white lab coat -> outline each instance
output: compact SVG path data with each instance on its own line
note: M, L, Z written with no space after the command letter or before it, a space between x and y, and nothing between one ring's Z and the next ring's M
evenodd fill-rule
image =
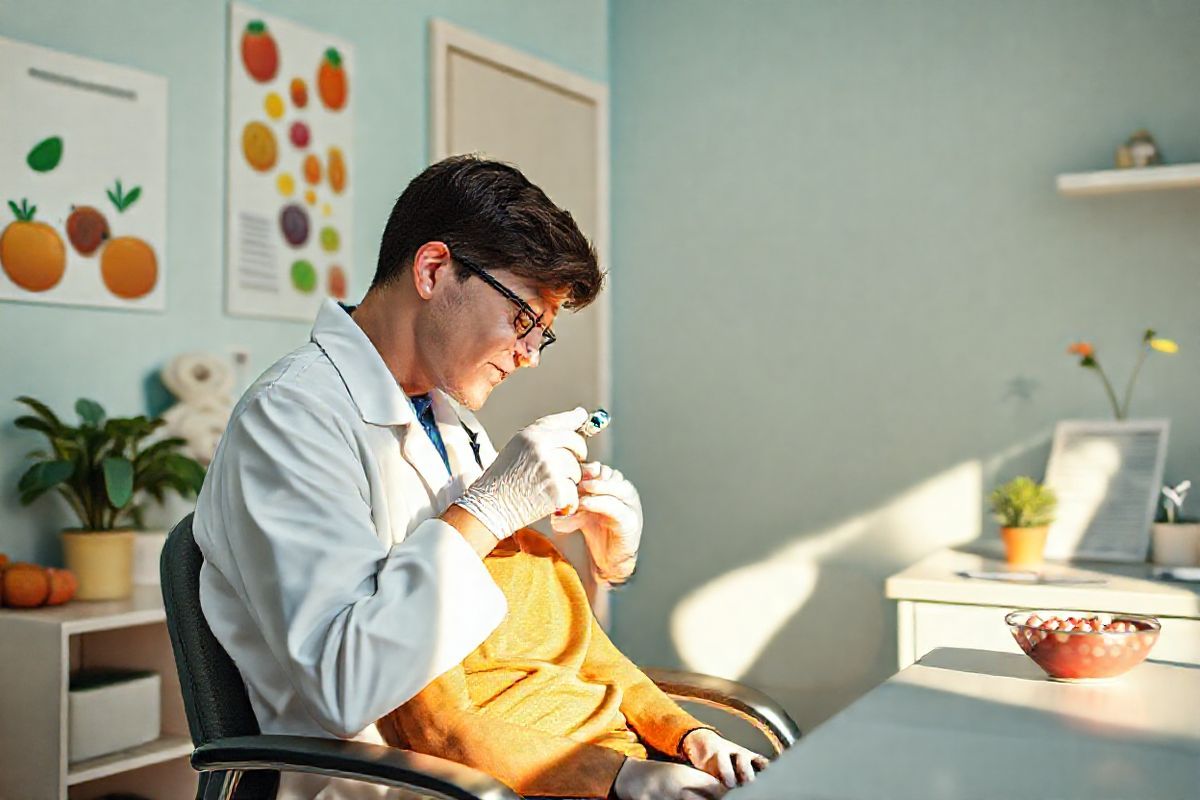
M477 419L435 389L432 407L452 465L450 473L417 418L411 405L369 340L342 307L327 300L317 316L310 342L277 362L255 382L236 406L197 501L193 532L205 559L200 576L200 603L212 631L237 664L263 732L351 738L381 743L373 722L412 697L440 674L459 663L497 627L507 611L505 600L478 556L454 528L436 518L482 473L463 423L476 434L483 466L497 455ZM285 773L281 797L316 797L324 779Z

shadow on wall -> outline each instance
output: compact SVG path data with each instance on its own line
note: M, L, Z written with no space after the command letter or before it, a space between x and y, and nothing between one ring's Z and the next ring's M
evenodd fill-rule
M1049 450L1050 435L1048 431L993 456L959 463L871 510L816 533L795 535L794 542L758 561L720 575L685 595L670 616L670 632L675 647L685 668L745 682L766 691L786 706L803 729L808 730L896 671L897 653L894 603L883 597L885 578L938 549L997 535L984 506L989 489L999 481L1016 474L1042 475Z

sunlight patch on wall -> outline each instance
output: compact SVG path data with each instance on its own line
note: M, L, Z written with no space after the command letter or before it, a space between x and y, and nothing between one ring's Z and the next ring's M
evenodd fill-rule
M822 531L804 536L762 561L734 569L697 588L682 599L671 616L671 637L687 669L741 680L770 645L775 659L781 644L792 668L802 665L810 668L803 682L844 678L843 670L869 669L879 651L879 623L861 619L867 605L878 608L878 598L846 598L847 618L839 624L789 633L786 644L774 640L813 597L825 562L846 563L850 559L865 572L880 574L878 593L883 593L882 576L934 550L978 537L982 496L982 464L971 459L921 483L881 506ZM861 641L863 630L874 630L873 641ZM837 594L837 586L829 584L820 591ZM838 653L837 657L821 657L820 651ZM861 584L853 592L861 594Z

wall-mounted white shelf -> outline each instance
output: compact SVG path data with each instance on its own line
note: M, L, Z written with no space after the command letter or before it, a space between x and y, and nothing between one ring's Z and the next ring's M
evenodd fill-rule
M1061 174L1057 176L1056 182L1059 193L1068 196L1076 196L1187 188L1200 188L1200 164L1179 164L1138 168L1105 170L1093 172Z

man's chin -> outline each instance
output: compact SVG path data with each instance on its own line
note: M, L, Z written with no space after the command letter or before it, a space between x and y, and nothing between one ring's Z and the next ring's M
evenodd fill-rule
M482 408L492 391L493 386L478 386L465 389L459 388L447 389L446 393L459 404L474 412Z

